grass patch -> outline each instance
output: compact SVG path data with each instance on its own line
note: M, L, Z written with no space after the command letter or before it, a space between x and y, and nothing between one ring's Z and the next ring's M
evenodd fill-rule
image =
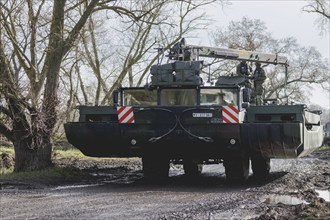
M0 171L0 177L5 174L8 174L13 173L14 169L14 167L9 167L11 168L1 168ZM1 181L1 177L0 179Z
M0 175L3 174L5 174L12 173L14 169L14 159L13 159L15 154L14 149L13 147L8 147L0 146Z
M13 147L9 147L5 146L7 147L1 146L0 147L0 155L2 153L6 153L10 155L14 155L15 154L14 149Z
M330 150L330 146L324 145L323 146L318 149L320 150Z
M56 183L57 182L63 182L72 181L76 179L87 177L88 175L87 173L77 168L71 167L52 167L45 169L36 171L14 172L14 162L11 167L1 167L1 157L0 159L0 181L6 181L29 182L34 182L52 184L52 182ZM53 160L64 158L69 158L80 159L87 158L79 150L75 149L70 149L66 150L62 149L57 149L53 148L53 152L52 157ZM13 158L15 154L13 147L6 147L0 146L0 155L4 153L8 155Z
M80 180L86 179L90 176L87 172L78 168L69 166L56 166L41 170L36 171L14 172L14 162L11 167L1 167L1 157L0 159L0 182L10 181L19 182L35 183L48 184L50 185L55 184L59 184L69 182L82 181ZM88 157L82 154L79 150L75 148L69 149L54 147L52 154L52 161L63 159L86 160L103 160L106 158L96 158ZM13 147L6 147L0 146L0 155L3 153L10 155L11 158L13 158L15 154Z
M3 174L0 175L0 181L6 181L29 182L35 182L47 184L51 185L52 184L57 184L63 182L70 182L80 179L78 180L84 179L84 178L89 176L89 174L83 171L76 168L68 167L51 167L53 168L49 168L37 171L16 172L12 172Z
M55 148L57 149L53 149L52 159L54 160L59 159L71 159L86 160L101 161L109 159L113 159L114 158L104 157L92 157L86 156L79 150L75 148L73 149L61 149Z
M81 153L82 152L77 149L70 149L66 150L62 149L53 149L53 158L59 159L60 158L69 158L82 159L87 158L86 156Z
M65 149L54 147L53 150L53 155L51 155L55 158L76 158L78 159L87 158L86 156L82 154L79 150L75 148L71 149ZM13 158L15 154L14 148L12 147L6 147L0 146L0 154L5 153L11 155Z

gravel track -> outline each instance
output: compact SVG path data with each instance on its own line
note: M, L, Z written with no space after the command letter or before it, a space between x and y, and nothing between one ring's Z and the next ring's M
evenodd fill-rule
M182 166L172 165L168 180L160 184L153 184L145 182L141 171L141 162L140 158L104 160L100 161L90 160L55 160L57 166L73 166L90 173L89 178L78 179L74 182L52 183L28 183L0 182L0 220L11 219L302 219L306 218L323 219L330 219L330 203L319 197L315 190L320 190L330 197L330 150L315 152L307 157L297 159L271 160L271 174L267 180L257 181L251 175L246 184L233 186L226 183L223 165L206 165L201 176L193 179L189 179L183 175Z

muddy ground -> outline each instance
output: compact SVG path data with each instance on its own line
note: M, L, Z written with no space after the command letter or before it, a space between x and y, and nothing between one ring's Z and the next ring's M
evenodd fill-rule
M183 174L182 167L178 165L171 165L170 176L167 181L155 184L148 183L143 179L141 162L140 158L122 159L110 159L98 161L92 160L79 160L59 159L55 160L56 166L71 166L80 170L87 175L60 180L55 180L27 182L14 182L2 181L0 193L0 219L157 219L330 219L330 150L315 151L309 156L297 159L271 159L271 174L267 180L261 181L254 179L250 172L250 177L245 185L228 185L225 180L224 169L222 165L205 165L202 175L198 178L190 179Z

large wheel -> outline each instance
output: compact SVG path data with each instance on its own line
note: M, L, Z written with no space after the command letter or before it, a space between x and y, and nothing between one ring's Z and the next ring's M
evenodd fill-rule
M196 159L186 158L184 158L183 161L183 168L186 176L197 176L201 174L202 173L203 165L201 161Z
M148 180L155 181L163 180L167 178L168 176L169 170L169 166L170 162L168 157L159 155L159 154L148 152L142 156L142 162L144 178Z
M265 178L269 175L270 171L270 159L268 158L264 158L260 156L255 156L251 157L252 168L253 174L256 178Z
M249 161L249 157L243 156L232 156L224 159L225 172L226 176L226 180L231 183L243 183L248 179L249 173L250 162Z

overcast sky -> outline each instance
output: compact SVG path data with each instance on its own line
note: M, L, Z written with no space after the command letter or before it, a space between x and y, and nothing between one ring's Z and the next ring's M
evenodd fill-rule
M307 13L302 11L302 7L306 5L306 1L282 0L266 0L262 1L252 0L235 0L230 1L231 5L227 5L223 9L214 7L210 7L208 10L208 14L212 19L216 20L216 26L222 26L226 27L231 20L240 21L243 16L253 19L259 19L265 23L268 31L272 33L274 38L276 39L288 37L292 37L296 38L299 45L308 47L309 46L315 46L322 55L329 60L330 54L330 34L328 33L322 36L319 35L320 31L315 23L317 16L313 13ZM317 89L316 88L313 94L312 102L328 109L330 109L330 93Z

